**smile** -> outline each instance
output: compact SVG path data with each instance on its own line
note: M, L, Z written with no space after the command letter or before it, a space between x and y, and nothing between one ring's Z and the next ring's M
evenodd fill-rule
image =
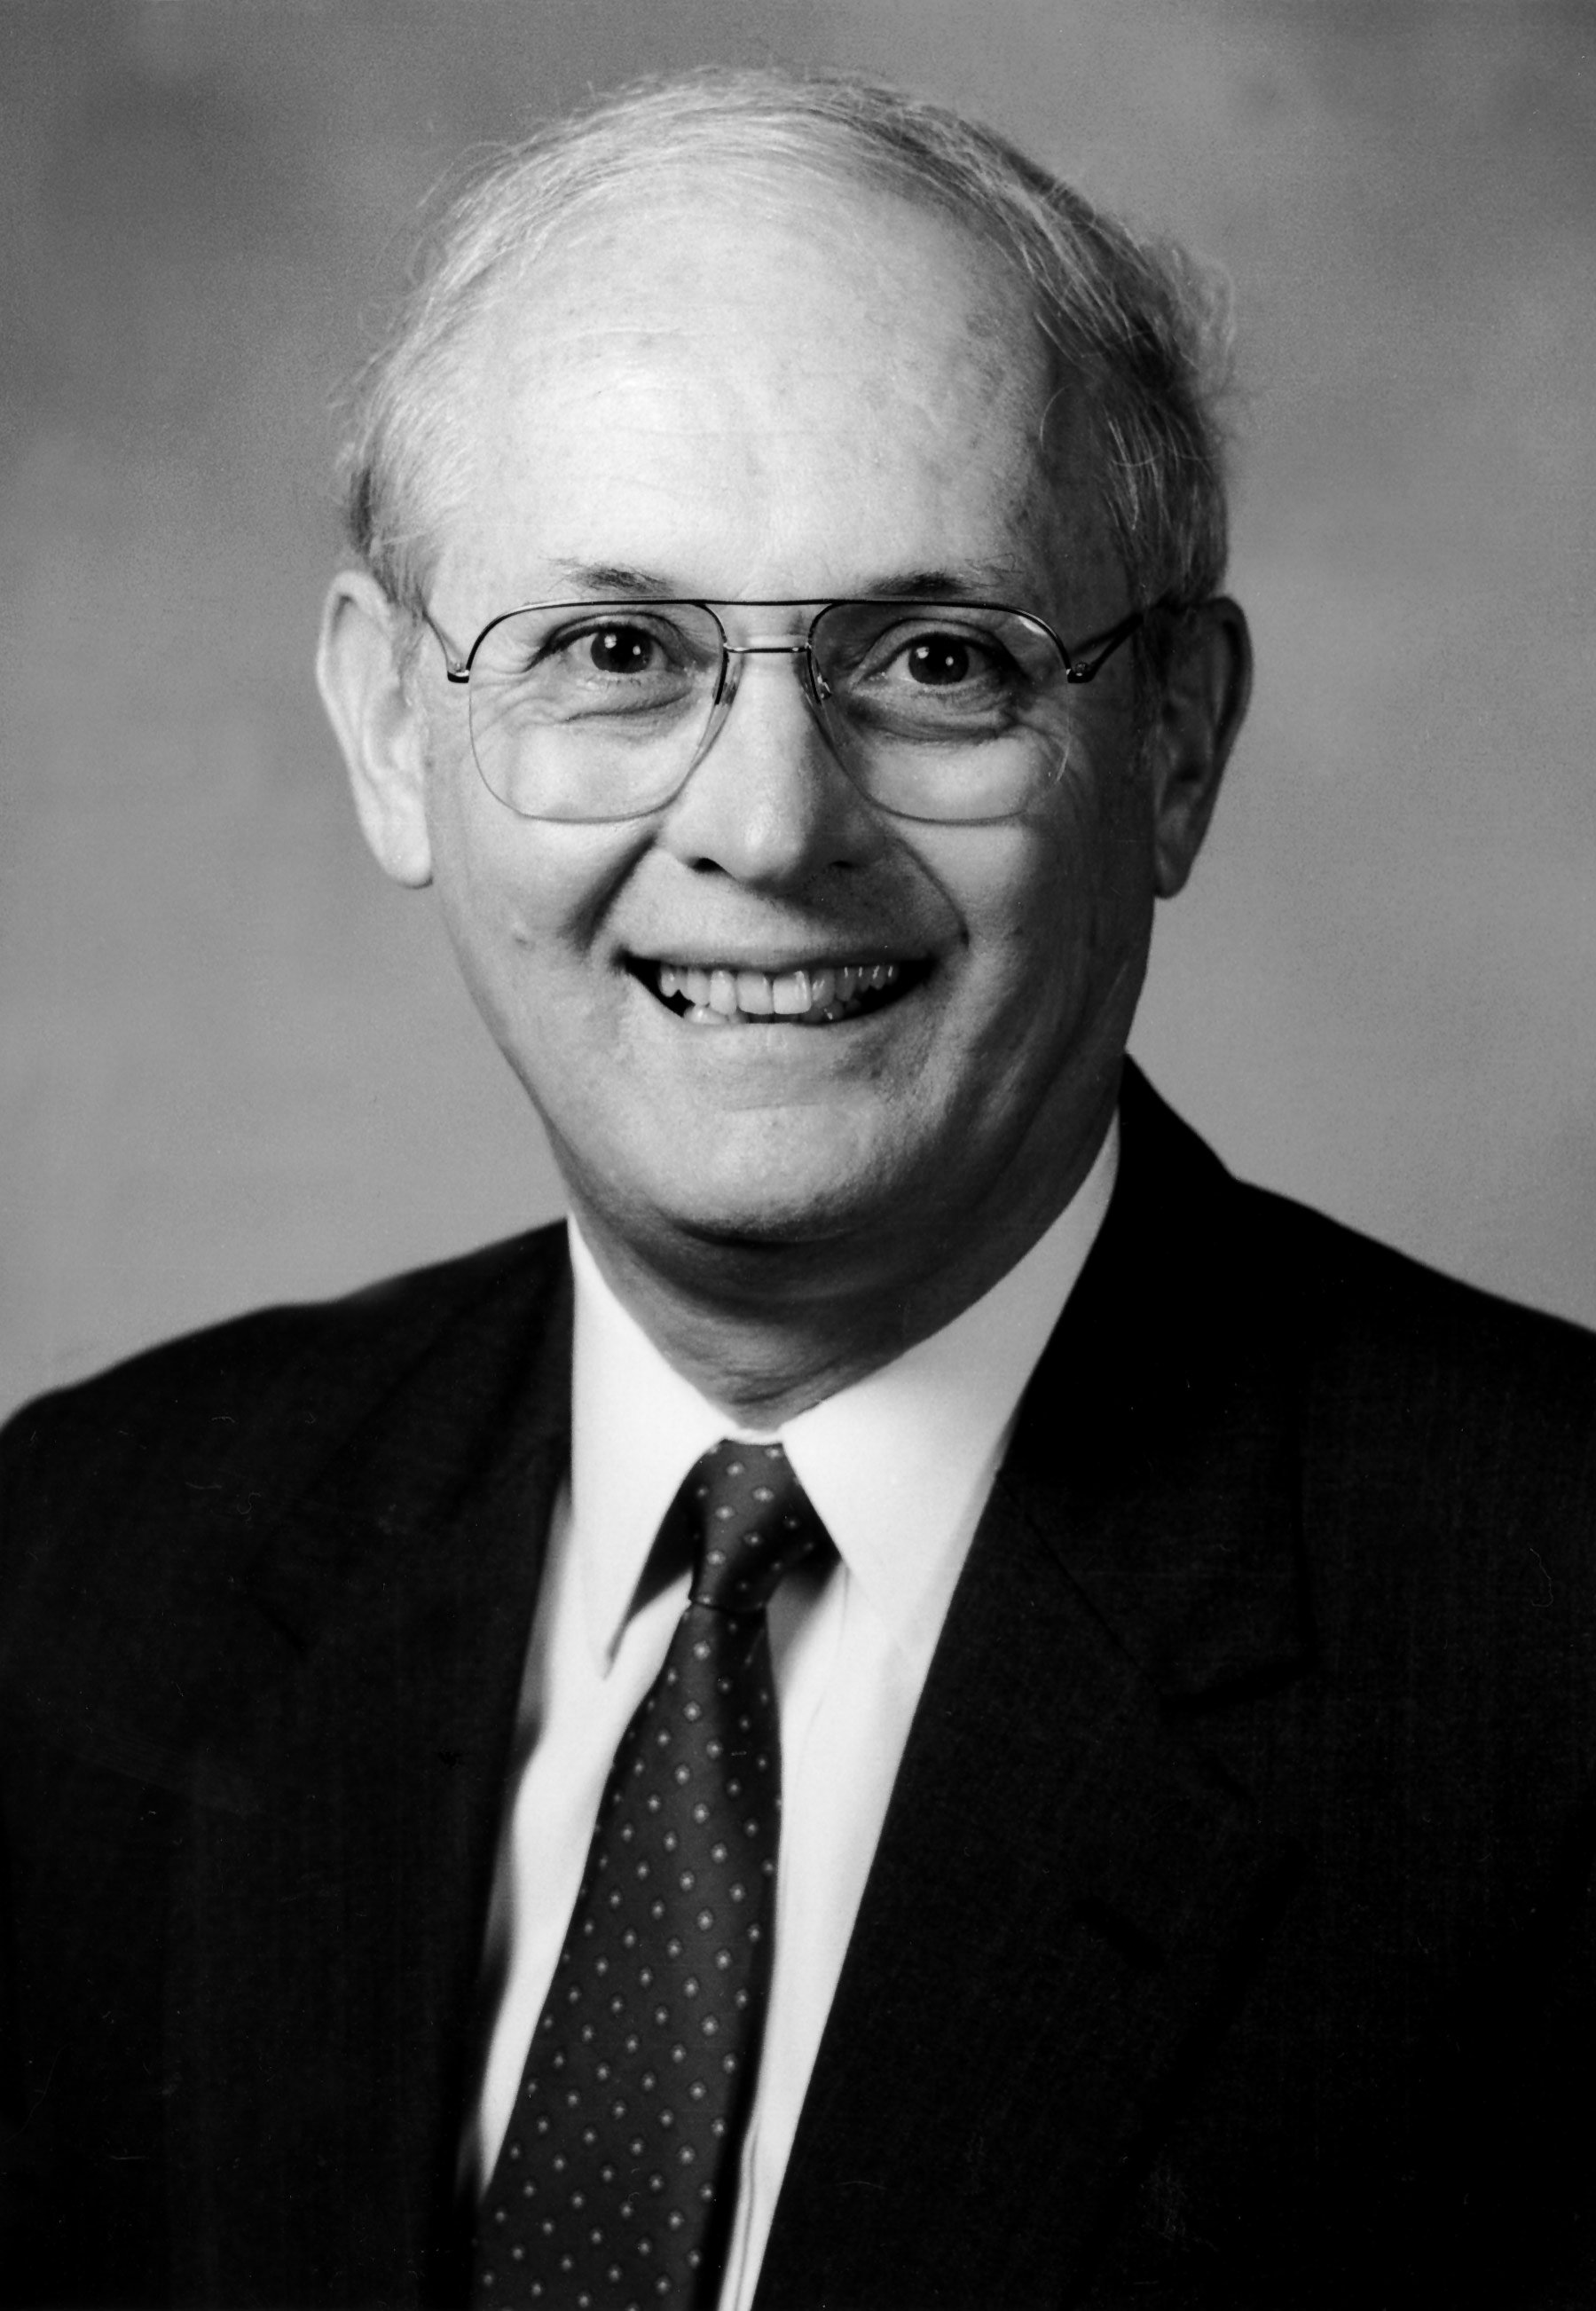
M924 964L893 962L824 964L772 973L733 965L702 965L662 962L634 964L634 973L676 1016L698 1025L722 1026L751 1024L815 1026L836 1025L888 1007L924 976Z

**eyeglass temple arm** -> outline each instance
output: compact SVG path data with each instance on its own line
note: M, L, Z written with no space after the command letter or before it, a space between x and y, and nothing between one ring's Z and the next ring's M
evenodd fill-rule
M443 656L446 679L452 684L466 685L469 680L469 664L440 628L424 606L415 606L413 612L432 632L438 642Z
M1112 655L1145 623L1149 612L1138 608L1103 632L1089 638L1067 651L1066 681L1071 684L1084 684L1091 681Z

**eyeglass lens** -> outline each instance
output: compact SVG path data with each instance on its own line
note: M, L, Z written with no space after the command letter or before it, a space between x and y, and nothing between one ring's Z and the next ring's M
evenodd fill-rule
M842 765L870 800L897 814L930 820L977 821L1014 815L1056 775L1068 747L1071 719L1064 658L1049 630L1020 613L988 606L860 600L830 604L809 628L776 640L768 615L756 638L733 641L733 653L792 649L810 702ZM470 660L470 740L488 788L517 814L568 821L641 816L670 800L695 764L724 708L727 641L716 615L700 603L625 603L551 606L519 610L487 629Z

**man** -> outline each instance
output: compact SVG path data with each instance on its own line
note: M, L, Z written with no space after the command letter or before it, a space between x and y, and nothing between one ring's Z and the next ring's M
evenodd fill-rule
M1224 510L1197 283L981 131L876 90L734 74L624 98L510 157L467 203L372 381L351 487L356 559L329 596L319 672L370 844L402 884L434 884L473 995L544 1120L571 1194L571 1225L320 1310L278 1310L168 1348L22 1414L4 1446L12 2290L22 2301L819 2305L1552 2305L1590 2300L1592 1354L1578 1334L1490 1302L1230 1180L1123 1060L1154 912L1190 873L1247 696L1244 621L1220 594Z

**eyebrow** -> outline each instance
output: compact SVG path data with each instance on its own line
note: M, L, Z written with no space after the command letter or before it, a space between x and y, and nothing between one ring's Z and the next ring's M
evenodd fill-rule
M576 589L577 595L597 598L686 598L676 586L662 577L625 565L580 562L556 559L550 566L554 581Z
M1010 564L978 562L952 568L907 570L885 573L860 588L852 598L956 601L1000 598L1020 580L1020 573ZM552 582L574 589L574 598L654 600L729 598L691 594L671 578L628 565L584 562L560 559L549 565ZM785 597L798 601L822 600L832 597L820 594Z

